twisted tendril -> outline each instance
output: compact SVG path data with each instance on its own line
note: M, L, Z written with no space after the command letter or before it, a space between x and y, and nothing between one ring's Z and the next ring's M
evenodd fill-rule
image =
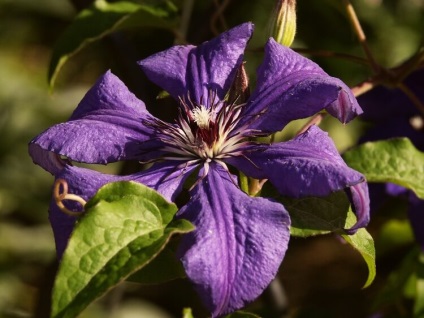
M77 195L68 193L68 184L66 180L62 179L57 179L54 184L53 193L53 197L56 204L62 212L70 216L76 217L81 215L85 212L84 210L80 211L73 211L69 209L64 205L63 200L69 200L74 201L80 203L84 207L86 203L84 199ZM60 191L62 187L62 192Z

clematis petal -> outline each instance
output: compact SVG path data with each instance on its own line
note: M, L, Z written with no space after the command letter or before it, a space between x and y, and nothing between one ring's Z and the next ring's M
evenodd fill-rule
M53 156L50 152L67 157L72 160L79 162L104 164L125 159L140 159L140 152L148 146L154 148L158 144L152 141L153 133L150 129L142 124L142 120L149 116L143 102L137 99L117 77L110 72L106 72L97 82L91 90L87 93L74 112L69 121L51 127L31 141L29 147L29 152L35 162L50 172L56 174L61 165L58 166L57 157ZM149 139L149 144L145 143Z
M154 189L164 196L164 197L172 202L181 191L183 184L190 173L195 167L189 166L183 168L179 167L178 162L168 162L156 164L149 169L132 175L120 176L104 174L93 170L67 165L56 175L56 179L64 179L68 184L68 193L77 195L87 201L106 183L120 181L135 181L146 185ZM58 207L53 197L50 206L49 218L52 226L55 238L58 258L62 255L77 218L68 215L62 212ZM81 212L82 208L78 202L66 201L65 205L68 209Z
M192 45L177 45L179 46L174 46L166 50L155 54L138 62L145 74L151 81L165 90L176 99L180 96L185 96L188 90L186 77L188 56L196 47Z
M208 173L191 192L191 198L188 204L181 209L178 216L189 220L197 226L195 231L183 237L182 246L182 261L188 275L203 299L205 304L214 318L242 307L248 302L253 300L261 294L263 290L275 276L286 251L290 235L289 230L290 220L287 212L282 205L264 198L259 198L250 197L236 187L227 171L217 164L212 163Z
M128 117L143 118L148 112L146 109L145 104L129 91L125 84L115 75L109 70L99 78L93 87L88 91L72 114L69 120L74 120L83 118L89 115L97 114L98 111L103 111L112 110L127 113Z
M179 162L171 161L167 161L165 162L157 163L150 168L137 174L129 176L124 176L125 180L131 180L139 182L157 191L169 201L174 201L181 191L184 183L192 172L197 166Z
M257 116L255 120L249 127L267 132L273 132L281 130L286 124L292 120L308 117L324 109L344 123L348 122L362 111L351 91L342 81L327 74L316 64L310 60L301 56L287 47L280 45L271 38L266 45L264 61L258 70L257 86L248 102L245 115L246 121L253 116Z
M231 85L239 65L241 64L245 47L253 32L253 24L249 23L245 23L231 29L215 38L196 47L192 46L177 46L156 54L141 61L139 63L143 70L150 80L167 91L175 98L185 96L189 96L193 102L206 104L210 97L210 91L216 92L218 100L222 100L227 92Z
M353 234L359 229L367 226L370 220L370 201L368 187L367 182L363 182L350 187L350 195L353 206L357 219L356 223L350 229L346 229L348 234Z
M102 174L93 170L70 166L66 165L56 176L56 179L64 179L68 185L68 193L77 195L87 201L95 194L100 187L109 182L117 181L118 177L113 175ZM72 232L74 225L78 217L70 216L61 211L57 205L54 198L52 197L49 210L49 218L52 228L56 245L57 257L60 259L67 245L68 240ZM69 200L64 203L67 208L72 211L77 211L81 212L83 208L80 204Z
M244 157L236 157L225 160L226 162L235 166L249 176L259 179L268 179L276 187L280 194L293 197L316 196L325 196L333 192L347 188L351 188L352 196L352 200L356 208L358 220L362 224L367 223L369 216L369 208L368 189L362 174L348 167L340 156L334 144L327 133L313 125L304 133L289 141L270 145L249 145L244 150ZM356 188L352 188L359 184L364 184Z

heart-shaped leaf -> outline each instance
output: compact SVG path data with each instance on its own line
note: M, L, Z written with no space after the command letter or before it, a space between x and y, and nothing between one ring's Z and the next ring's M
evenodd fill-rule
M194 228L188 221L182 220L172 221L177 209L176 205L169 202L152 189L135 182L118 182L105 185L98 192L85 206L85 214L78 222L70 239L60 264L53 291L52 306L52 318L71 318L77 315L94 300L102 295L108 290L147 264L159 254L173 234L190 232Z

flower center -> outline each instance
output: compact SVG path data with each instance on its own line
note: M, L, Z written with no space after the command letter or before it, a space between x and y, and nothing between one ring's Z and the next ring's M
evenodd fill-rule
M199 105L201 106L194 108L191 112L191 114L195 123L196 123L199 128L204 129L209 129L209 124L212 119L212 114L211 110L206 108L207 107L203 105Z
M241 155L240 147L246 144L246 138L250 135L246 125L237 126L240 121L242 110L245 104L228 103L224 101L197 104L191 101L187 101L181 98L180 101L179 114L174 124L167 123L157 119L150 119L148 124L156 130L158 139L164 143L164 147L161 149L164 153L161 159L190 161L191 162L203 162L208 163L213 161L223 164L220 160L233 156Z

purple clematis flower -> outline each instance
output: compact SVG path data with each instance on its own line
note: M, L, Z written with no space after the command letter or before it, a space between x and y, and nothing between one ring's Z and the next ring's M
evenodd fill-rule
M110 72L103 75L83 99L67 122L49 128L30 143L29 150L34 162L68 183L70 192L88 200L105 183L121 180L133 180L151 187L173 202L179 194L189 175L195 173L197 177L190 191L190 200L178 211L178 217L190 220L196 227L195 231L183 237L180 250L181 260L190 279L214 318L240 308L257 297L276 275L288 245L290 217L283 205L266 198L249 196L239 189L233 167L254 178L268 179L281 194L295 197L310 196L324 196L338 190L349 189L358 222L347 232L352 233L369 222L369 203L367 186L363 175L350 168L344 163L328 135L315 126L290 141L270 145L253 142L252 138L279 131L291 120L307 117L325 109L344 123L360 113L361 109L347 86L338 79L330 77L316 64L270 39L266 45L264 61L258 71L257 86L246 103L228 100L227 96L243 60L243 53L253 31L253 25L246 22L199 46L176 46L143 60L139 64L150 79L172 95L178 103L179 114L174 123L168 123L152 116L147 110L143 102L137 99L117 77ZM69 165L61 156L79 162L104 164L121 160L134 160L155 162L149 170L126 176L113 176ZM59 255L63 252L75 220L61 212L53 201L49 210ZM68 209L78 209L76 205L69 205Z

